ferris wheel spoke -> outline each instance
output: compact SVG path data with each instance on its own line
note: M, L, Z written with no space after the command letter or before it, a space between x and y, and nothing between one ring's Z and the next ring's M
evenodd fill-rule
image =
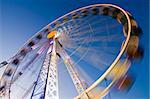
M81 27L80 25L79 29L76 29L72 30L73 32L72 31L70 35L74 36L72 37L77 36L72 34L77 34L82 33L80 34L87 32L87 31L84 30L90 30L90 29L89 24L90 24L91 25L97 25L95 22L94 24L89 22L89 23L88 25ZM99 28L98 26L97 28ZM100 23L99 22L99 24L100 24ZM86 32L84 32L84 31L85 31ZM80 33L78 33L78 32L79 32Z
M23 59L26 57L28 57L26 59L30 57L26 55L30 52L26 52L24 48L20 51L20 54L16 54L12 59L11 57L11 61L16 61L17 62L18 60L20 64L22 60L27 61ZM37 52L40 54L42 49ZM17 57L21 59L19 60L17 58ZM24 56L19 55L22 54ZM33 51L36 49L32 50ZM46 45L47 45L47 44L46 43Z
M91 33L90 28L77 32L75 32L70 36L68 37L72 38L75 38L85 36L83 35ZM96 29L95 27L93 31L95 32L91 35L96 35L97 33L97 35L102 33L106 31L105 28L106 27L97 27ZM110 25L109 28L113 29L119 26L118 24L116 25L112 24L114 25Z
M28 94L29 95L33 88L36 82L34 82L29 88L29 90L28 88L24 94L23 93L22 99L27 99Z
M44 46L40 48L37 52L29 61L29 62L26 63L22 68L23 72L24 71L30 66L30 63L31 65L34 61L35 60L42 54L43 54L43 53L48 46Z
M20 78L18 77L21 77L32 64L39 56L41 54L44 52L47 46L48 45L41 47L34 56L35 57L31 57L33 58L29 60L31 61L29 61L24 65L22 67L21 71L17 72L19 73L17 74L13 77L12 84L18 79Z
M91 49L91 52L89 48L89 50L88 49L84 50L80 50L82 51L78 50L75 55L80 55L81 58L82 56L82 54L88 50L90 52L94 54L96 54L98 51L96 52L92 51ZM100 55L103 56L108 56L115 57L115 55L114 54L110 55L109 54L108 50L107 52L105 51L99 51L102 53L104 53ZM87 57L87 62L89 60ZM110 54L111 54L111 53L110 52ZM88 56L89 56L89 55L88 54ZM95 55L95 56L96 56L97 55ZM94 56L93 57L94 59ZM94 61L93 60L93 62L94 62Z
M91 52L96 53L100 52L98 53L106 53L110 55L116 55L117 54L117 50L120 49L114 46L109 46L103 45L105 46L92 47L88 50ZM88 49L86 47L82 47L81 49L82 53L84 51ZM95 48L95 50L92 49ZM100 51L99 52L99 50L100 50ZM82 51L82 50L83 50L83 51Z
M72 40L74 41L72 43L75 42L76 40L79 40L78 42L80 42L80 37L81 35L78 36L73 38L70 38L70 40L68 39L70 42ZM105 30L102 31L99 30L99 32L98 33L101 33L104 32ZM91 33L89 29L87 32L84 33L84 34L88 32L88 33ZM94 31L94 33L90 35L94 35L97 31ZM99 37L99 38L101 38L100 40L103 40L105 38ZM83 39L86 38L86 37L81 37L81 40L83 38ZM116 37L117 39L115 40L115 39L113 41L116 41L118 38ZM114 37L112 37L112 38L115 38L115 34ZM121 37L119 37L121 39ZM87 37L88 40L88 37ZM94 39L94 36L93 39ZM95 37L98 38L98 37ZM113 36L113 35L112 35ZM77 38L78 37L78 38ZM89 38L90 38L90 37ZM110 38L111 39L111 38ZM90 40L90 39L89 39ZM105 39L106 40L106 39ZM110 41L110 40L109 40ZM68 44L67 45L68 45ZM72 44L71 45L72 45Z
M92 65L91 66L93 66L94 68L98 69L98 70L103 71L106 69L107 66L110 64L107 61L102 60L102 58L95 55L93 58L93 55L92 56L91 55L89 55L88 54L86 55L87 56L82 59L85 62ZM82 55L81 55L82 53L76 53L76 54L78 57L82 57ZM97 60L97 59L101 59L101 60ZM77 64L79 61L77 61ZM88 57L87 57L88 56ZM80 58L81 59L81 58ZM80 60L81 61L81 60Z
M118 49L120 48L113 46L102 45L98 45L100 46L93 46L88 49L90 50L88 51L96 53L102 51L103 52L107 52L108 54L115 55L117 50ZM88 48L86 45L81 46L78 50L79 52L83 52L87 50ZM67 48L64 49L68 50L71 50L72 51L79 47L80 46L74 46L76 45L72 46L68 46Z
M38 43L33 46L32 45L32 50L34 50L44 45L47 45L49 43L48 40L44 40L46 41L40 42Z
M90 19L85 20L87 19L81 19L78 21L77 19L77 22L75 22L77 26L78 27L74 27L72 28L74 32L74 29L76 32L76 30L80 31L81 29L85 29L89 26L87 25L90 24L94 26L98 24L102 24L107 20L109 19L105 18L102 17L103 18L99 17L93 17ZM93 20L98 20L96 22ZM72 25L71 24L71 26L72 26Z
M91 17L90 15L85 18L72 19L72 21L68 22L67 23L67 24L72 26L73 28L71 29L76 30L78 29L82 26L84 26L90 23L87 22L91 21L92 22L98 17ZM100 19L101 22L105 21L103 20L105 19ZM84 21L87 20L89 21ZM83 19L84 19L84 20L83 21Z
M79 58L79 61L77 63L81 60ZM92 30L92 32L93 32L93 31ZM81 55L81 57L82 57L82 56Z
M95 48L97 47L93 48L88 48L90 49L86 48L82 48L84 47L80 48L80 49L76 51L75 55L81 58L82 57L86 54L84 54L87 50L92 53L90 56L90 54L85 55L87 56L85 57L81 60L85 60L84 61L89 63L90 61L91 66L93 64L95 68L96 65L96 69L97 68L101 71L105 70L107 67L104 68L103 64L104 65L105 63L105 66L108 66L109 64L110 63L112 62L108 62L109 61L105 59L105 60L98 56L97 58L97 55L94 53L96 53L100 50L103 50L101 52L101 54L102 52L104 56L105 55L106 57L106 55L110 57L110 54L112 54L112 57L115 57L116 54L112 53L114 54L108 52L108 50L107 52L105 47L105 50L100 49L102 48L99 47ZM106 49L110 50L111 48L111 50L115 48L116 47L112 48L114 47L109 47ZM74 50L68 49L66 49L67 51L71 52ZM97 49L97 51L96 52L92 49ZM100 59L102 60L95 61L97 60L95 59L97 59ZM93 55L92 54L94 54L94 57L92 57ZM87 57L88 55L88 59Z
M120 79L126 80L125 74L130 67L127 61L125 64L119 64L121 60L125 60L130 61L136 57L140 57L143 52L139 52L139 36L141 31L131 14L119 7L111 4L95 4L75 10L59 18L52 22L42 29L32 37L18 50L16 54L7 61L0 63L0 68L6 67L0 81L0 96L5 97L19 98L41 99L59 99L58 76L58 65L62 65L62 61L66 67L64 71L60 71L60 73L68 72L79 95L74 99L94 99L105 98L108 94L113 86L117 86L116 83L118 84ZM122 71L116 72L116 68L121 68ZM123 85L123 81L121 81L119 88Z
M89 26L89 24L94 26L95 25L99 24L107 20L105 19L98 21L94 23L90 22L89 21L86 25L82 26L84 27L80 26L77 28L73 28L72 30L73 32L69 34L71 35L75 34L79 31L90 29Z
M124 38L117 35L118 34L114 34L110 36L109 35L109 40L107 36L102 36L88 37L84 37L71 39L73 43L74 42L77 42L75 43L80 44L83 40L87 39L86 42L86 43L90 43L94 42L97 43L95 42L103 43L104 42L106 43L110 42L108 43L113 42L118 42L122 40L120 39Z

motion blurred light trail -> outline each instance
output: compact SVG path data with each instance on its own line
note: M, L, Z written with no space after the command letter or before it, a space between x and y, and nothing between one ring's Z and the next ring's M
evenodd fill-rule
M0 94L1 98L8 99L12 99L12 97L22 99L59 99L59 83L58 78L59 74L58 67L63 65L57 64L62 60L70 76L77 91L78 95L73 98L78 99L98 99L110 97L110 89L117 87L116 88L121 91L127 89L132 85L132 78L128 75L128 71L131 66L131 61L141 58L143 51L139 49L139 44L141 29L136 22L131 14L118 6L111 4L94 4L74 10L55 20L46 26L38 32L21 47L13 57L9 61L5 61L1 63L1 67L6 67L0 80ZM88 77L92 81L86 81ZM91 72L92 69L96 72ZM86 80L83 79L85 75ZM18 89L18 91L14 90ZM83 71L83 78L82 76Z

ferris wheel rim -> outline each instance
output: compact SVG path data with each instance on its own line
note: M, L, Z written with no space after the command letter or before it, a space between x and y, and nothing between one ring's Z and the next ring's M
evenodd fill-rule
M104 7L102 6L109 7L113 7L118 9L121 10L126 17L127 18L128 28L126 39L124 42L124 44L122 48L119 53L115 59L111 64L107 70L101 75L103 76L101 76L89 87L83 92L74 98L78 99L81 95L84 95L82 94L87 93L95 87L102 81L103 81L106 76L107 76L117 63L123 54L126 48L130 38L131 30L131 24L130 19L128 14L125 10L120 7L116 5L110 4L93 4L95 5L84 6L86 7L79 8L68 13L58 18L50 23L45 27L47 27L51 25L61 19L73 13L87 8L100 6ZM112 82L107 88L107 92L109 89L113 84L114 83L116 82L112 81ZM103 93L102 97L104 95Z
M87 8L101 6L109 6L114 7L122 11L125 16L126 16L128 24L128 30L126 39L123 46L121 50L114 61L113 61L109 67L102 75L103 76L101 76L89 87L83 92L76 97L78 99L82 94L87 93L95 87L103 80L104 80L104 79L110 72L117 63L123 54L126 48L130 38L131 28L131 24L130 19L127 12L125 10L118 6L111 4L93 4L95 5L91 5L77 9L70 12L58 18L49 24L47 25L49 26L54 23L63 18L73 13ZM110 85L107 90L109 90L109 88L113 85L114 81L110 84Z
M73 13L87 8L94 7L102 6L102 7L104 6L113 7L118 9L122 11L125 16L126 16L128 25L128 30L126 39L122 48L120 52L119 50L119 53L115 59L111 64L108 69L104 72L105 73L101 75L103 76L101 76L89 87L83 92L76 97L80 97L83 93L87 93L88 92L98 85L103 79L104 81L104 79L109 73L113 68L115 65L119 60L123 54L126 48L130 38L131 28L131 24L130 19L126 11L118 6L111 4L93 4L95 5L91 5L77 9L70 12L60 17L53 21L43 28L38 32L30 38L23 46L28 43L28 41L29 41L37 34L41 31L47 27L48 27L59 20ZM22 48L23 47L19 48L22 49ZM20 51L19 49L18 51Z

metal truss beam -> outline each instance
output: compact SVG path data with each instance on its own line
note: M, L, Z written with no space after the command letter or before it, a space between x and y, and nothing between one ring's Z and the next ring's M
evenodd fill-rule
M52 47L51 45L48 51L44 62L39 75L35 86L32 93L31 98L32 99L59 99L58 92L58 78L57 65L57 61L56 46L55 41L54 39L53 43Z
M63 48L59 41L57 41L58 45L57 50L59 54L63 60L69 73L74 84L78 93L80 94L80 93L84 92L84 91L87 86L85 86L81 80L77 71L73 66L73 62L70 57L67 53ZM88 95L85 93L81 99L89 99Z

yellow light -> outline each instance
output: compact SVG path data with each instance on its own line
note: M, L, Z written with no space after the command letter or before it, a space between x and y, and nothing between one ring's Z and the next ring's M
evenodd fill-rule
M54 37L57 32L56 30L52 31L47 35L47 39L48 37L49 39L53 37Z

